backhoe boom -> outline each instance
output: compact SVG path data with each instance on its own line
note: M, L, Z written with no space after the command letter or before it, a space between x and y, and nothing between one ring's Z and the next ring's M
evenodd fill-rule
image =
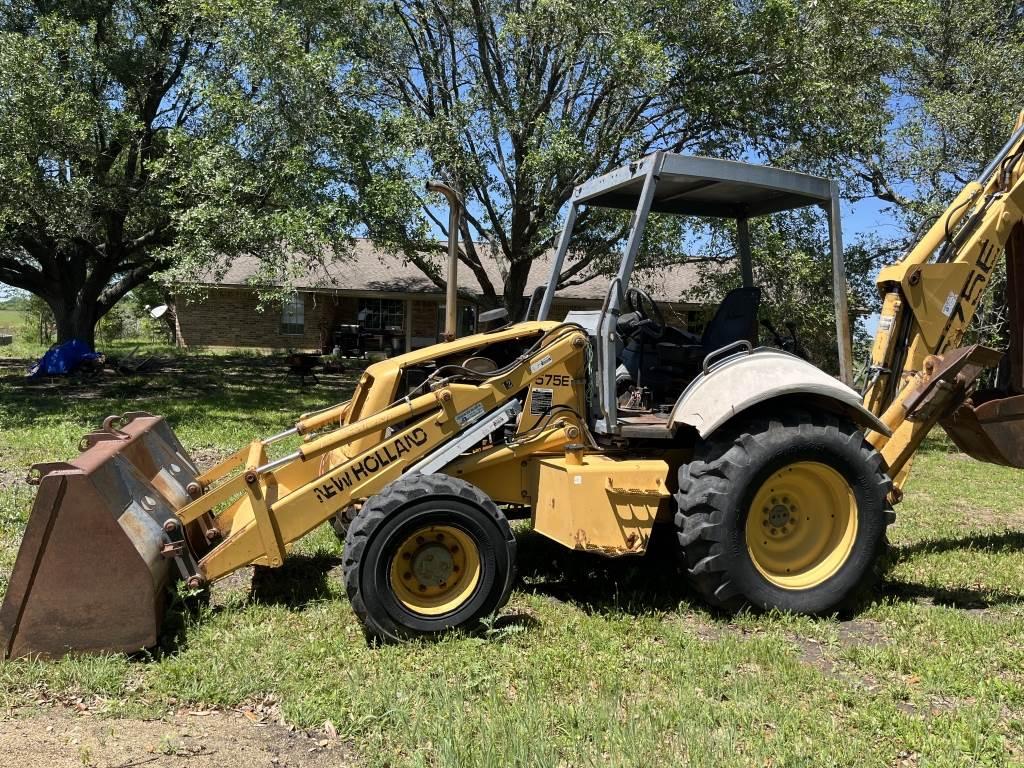
M1020 357L1022 278L1024 274L1022 239L1024 216L1024 116L1023 112L1009 141L977 181L969 183L901 261L882 270L876 280L884 303L872 351L863 403L893 431L890 437L873 431L868 439L882 454L894 480L896 497L909 471L913 455L932 426L940 421L962 448L973 454L983 453L980 443L988 429L972 423L972 414L962 409L979 374L1001 360L1001 354L979 347L958 349L986 292L991 288L993 272L1005 252L1008 256L1008 299L1011 305L1011 342L1001 395L1009 398L1022 392ZM1004 464L1019 465L1019 451L1014 452L1012 442L1000 450ZM968 432L978 432L976 441L965 437Z

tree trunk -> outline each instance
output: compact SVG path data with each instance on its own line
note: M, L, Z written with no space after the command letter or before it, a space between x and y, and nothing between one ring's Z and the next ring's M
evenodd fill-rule
M532 263L530 259L519 259L511 261L504 288L504 301L511 320L518 321L525 308L524 297Z
M86 342L90 348L95 349L95 332L99 317L95 303L82 301L70 302L58 297L44 297L50 307L53 314L57 332L57 344L76 339Z

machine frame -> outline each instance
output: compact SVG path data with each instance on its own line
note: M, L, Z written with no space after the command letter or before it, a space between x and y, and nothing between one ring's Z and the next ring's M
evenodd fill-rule
M749 230L749 218L814 206L823 208L828 218L832 261L833 290L841 382L852 386L852 348L842 239L839 192L837 182L809 174L734 161L664 152L656 152L575 187L537 319L547 319L557 290L559 277L567 255L578 213L583 206L590 206L634 210L618 271L609 285L597 330L600 361L614 360L619 339L615 329L649 216L651 212L733 219L736 223L736 242L744 287L754 286ZM603 365L598 382L601 416L592 426L598 434L620 434L622 430L615 395L615 366Z

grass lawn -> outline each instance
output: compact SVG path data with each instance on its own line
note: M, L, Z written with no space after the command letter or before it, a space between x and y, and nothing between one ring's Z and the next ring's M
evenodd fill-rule
M0 332L5 333L20 333L22 329L23 323L24 313L18 310L4 309L0 309Z
M174 613L161 649L150 656L65 659L57 663L18 661L0 665L0 704L19 713L45 698L82 701L105 714L157 715L175 707L261 705L300 727L319 727L329 720L367 766L662 766L947 766L1024 764L1024 496L1021 473L972 461L934 438L919 457L892 535L894 556L879 598L847 621L771 616L722 617L703 608L663 560L604 561L558 549L525 530L519 531L520 579L504 618L483 634L384 648L367 648L340 584L340 547L326 525L309 536L281 570L234 575L215 587L210 605ZM69 383L25 385L19 375L23 364L0 360L0 588L5 587L33 494L19 479L30 463L73 456L77 439L109 413L143 409L164 415L193 454L210 459L255 437L274 433L300 413L346 397L354 376L334 374L303 390L281 382L275 362L257 357L171 356L159 374L131 379L109 377L98 386Z

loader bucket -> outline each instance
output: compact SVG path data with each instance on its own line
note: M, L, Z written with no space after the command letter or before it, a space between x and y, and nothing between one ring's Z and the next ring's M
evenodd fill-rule
M174 512L190 499L189 484L195 481L198 470L163 419L142 412L107 418L102 429L82 439L80 455L69 462L35 465L28 481L39 487L0 611L0 652L4 658L38 655L55 658L74 651L136 651L156 644L164 609L166 587L177 570L174 556L191 556L180 540L186 532L190 541L202 541L203 532L196 523L183 533Z

